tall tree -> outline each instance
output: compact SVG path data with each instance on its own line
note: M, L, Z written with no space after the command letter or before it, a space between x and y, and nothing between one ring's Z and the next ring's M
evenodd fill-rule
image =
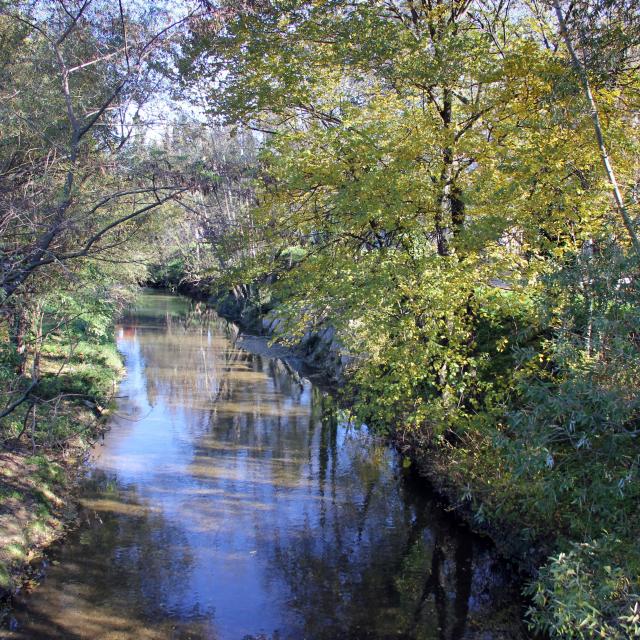
M38 271L45 267L57 268L72 259L90 256L118 245L137 228L138 220L185 190L184 179L148 164L137 163L131 149L132 134L159 79L153 63L163 56L172 36L172 22L148 16L127 14L123 5L91 0L72 2L54 0L44 3L9 3L0 16L3 46L1 67L3 92L0 107L4 123L2 145L2 242L0 246L0 287L3 305Z
M614 199L621 218L637 254L640 255L640 245L634 225L625 203L607 147L604 131L596 101L594 97L588 71L584 62L580 60L574 46L572 37L559 0L552 0L563 40L570 56L573 67L583 87L585 99L587 103L593 123L596 139L606 174L612 190Z

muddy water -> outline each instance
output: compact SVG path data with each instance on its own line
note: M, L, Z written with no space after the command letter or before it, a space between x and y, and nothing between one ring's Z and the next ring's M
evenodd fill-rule
M341 424L328 409L324 392L291 373L282 361L238 348L233 328L201 307L176 296L145 293L138 307L117 326L118 343L128 369L109 434L95 449L82 495L82 525L53 556L41 586L17 603L12 632L0 632L0 637L27 639L266 639L273 640L521 638L519 605L491 548L456 524L421 484L409 478L392 451L363 431Z

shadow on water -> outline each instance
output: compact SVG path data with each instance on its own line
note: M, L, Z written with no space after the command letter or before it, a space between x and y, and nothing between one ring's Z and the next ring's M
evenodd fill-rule
M507 572L490 546L458 525L421 484L404 472L392 451L366 432L340 422L328 408L324 391L295 375L281 361L238 349L235 330L205 307L175 296L145 293L139 306L118 325L118 343L128 367L117 412L104 443L97 447L82 491L83 523L54 555L42 584L31 594L18 598L12 629L0 632L2 638L180 639L359 640L452 640L526 637L518 622L521 607Z

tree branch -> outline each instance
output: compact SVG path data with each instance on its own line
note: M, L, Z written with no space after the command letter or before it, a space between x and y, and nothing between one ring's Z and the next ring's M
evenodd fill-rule
M618 210L636 253L640 257L640 243L623 199L611 161L609 157L597 107L592 91L586 68L578 57L568 31L566 21L561 9L559 0L553 0L553 4L560 27L560 31L571 58L574 69L581 81L593 123L602 162L613 193Z

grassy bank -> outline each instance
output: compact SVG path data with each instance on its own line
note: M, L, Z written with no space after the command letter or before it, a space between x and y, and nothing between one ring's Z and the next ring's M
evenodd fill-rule
M84 322L77 321L61 330L51 327L37 354L26 353L25 379L20 383L30 389L29 398L2 420L0 455L0 596L5 613L12 593L19 588L28 588L34 579L37 561L48 546L63 536L67 527L73 525L75 513L73 490L88 448L104 428L104 420L118 380L123 371L121 359L116 349L112 331L91 333ZM2 374L7 388L18 386L15 351L10 348L5 327ZM32 380L34 356L38 358L37 380ZM10 403L5 397L3 405Z

